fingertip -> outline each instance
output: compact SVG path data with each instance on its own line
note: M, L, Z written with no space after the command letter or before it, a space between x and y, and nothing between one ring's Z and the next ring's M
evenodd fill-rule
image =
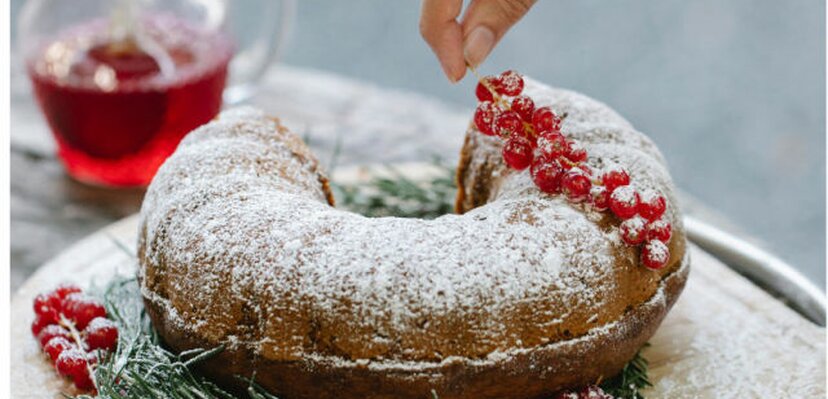
M450 83L455 84L459 82L465 75L466 71L466 67L465 64L460 64L455 62L450 65L443 64L443 70L446 76Z

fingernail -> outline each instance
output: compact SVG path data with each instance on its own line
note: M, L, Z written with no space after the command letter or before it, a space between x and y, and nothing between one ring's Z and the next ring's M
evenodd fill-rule
M493 31L487 27L483 26L479 26L474 28L465 41L464 54L466 61L472 66L476 67L485 60L485 59L491 51L495 43L495 36Z

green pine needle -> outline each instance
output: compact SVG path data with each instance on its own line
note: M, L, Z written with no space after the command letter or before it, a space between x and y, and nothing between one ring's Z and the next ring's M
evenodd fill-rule
M612 395L617 398L632 399L645 399L639 390L652 386L647 374L648 366L648 361L641 355L641 348L633 358L622 370L618 375L604 381L600 386L607 393ZM646 343L643 348L649 347L649 343Z
M109 314L119 327L118 349L98 360L100 365L94 371L99 398L114 399L153 398L186 399L233 399L238 398L192 370L194 365L222 351L223 347L192 350L176 354L164 348L144 309L137 280L133 278L113 281L100 293ZM452 212L455 193L454 170L436 160L435 164L445 173L426 182L413 182L392 168L392 178L378 178L368 183L356 185L333 185L340 203L343 207L370 217L393 216L431 219ZM620 374L604 381L600 386L604 391L618 398L629 399L644 399L639 390L652 385L647 376L647 362L639 352L624 368ZM236 376L249 385L245 396L250 399L279 399L256 384L254 376ZM91 395L78 395L75 399L92 399ZM436 391L431 394L437 399Z

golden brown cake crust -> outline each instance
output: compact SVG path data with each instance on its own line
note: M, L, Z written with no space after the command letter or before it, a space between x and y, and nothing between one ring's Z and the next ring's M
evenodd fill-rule
M225 386L241 393L247 386L234 376L256 374L256 382L281 398L292 399L356 398L373 399L413 399L432 398L432 390L441 399L472 399L501 398L546 399L559 390L587 385L616 374L654 333L684 287L689 270L689 258L685 258L680 267L663 278L658 293L651 300L628 311L620 321L607 327L600 332L515 354L493 364L478 365L461 362L435 365L430 369L419 371L400 371L348 366L342 367L324 362L304 361L274 361L245 350L227 350L201 364L200 370ZM211 344L165 324L165 309L148 300L147 311L165 342L178 351L194 348L202 348Z
M469 129L458 169L458 215L447 215L431 221L393 218L367 218L331 208L332 196L314 157L299 138L256 110L232 110L188 136L160 170L149 189L142 208L139 238L139 276L148 312L162 337L175 350L224 345L225 351L202 366L204 372L231 386L235 375L256 375L257 382L283 398L429 397L432 390L442 398L532 398L614 375L652 334L683 287L689 266L680 216L664 161L652 143L606 106L576 93L552 89L528 80L526 91L541 105L550 105L558 112L568 114L563 131L582 142L599 163L621 163L641 187L660 190L669 200L665 217L673 226L670 263L657 273L640 266L637 250L621 243L614 218L539 192L526 173L509 170L501 163L499 142Z

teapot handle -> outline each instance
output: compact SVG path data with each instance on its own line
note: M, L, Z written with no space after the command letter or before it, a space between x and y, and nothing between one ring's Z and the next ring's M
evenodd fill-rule
M230 82L223 94L225 104L234 105L249 99L255 92L259 82L270 66L280 58L291 33L296 11L296 0L261 0L257 2L261 5L260 13L262 22L256 28L257 38L239 49L230 64ZM231 7L234 2L227 1L227 6ZM279 18L277 23L272 22Z

